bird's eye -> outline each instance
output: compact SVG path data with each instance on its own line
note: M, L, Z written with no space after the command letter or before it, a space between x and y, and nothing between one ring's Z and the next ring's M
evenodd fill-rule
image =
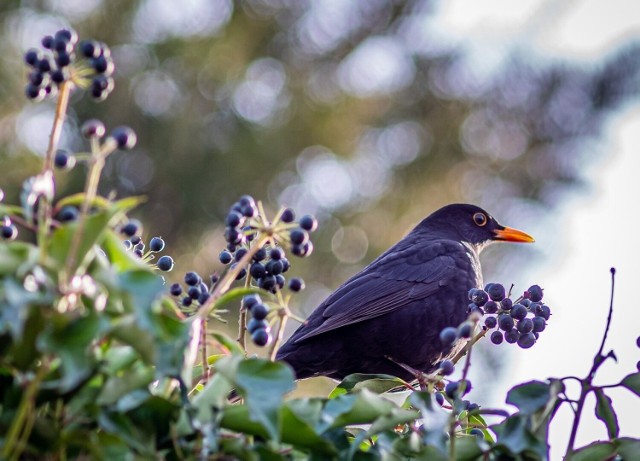
M483 213L478 212L473 215L473 217L474 223L478 226L482 227L482 226L486 225L487 221L488 221L487 216Z

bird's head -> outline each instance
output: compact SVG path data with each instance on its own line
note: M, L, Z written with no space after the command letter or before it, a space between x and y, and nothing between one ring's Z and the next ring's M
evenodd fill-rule
M534 238L525 232L499 224L489 213L477 206L468 204L452 204L439 209L423 220L417 229L423 229L431 235L444 238L453 238L465 243L471 244L479 250L489 243L497 241L518 242L534 242Z

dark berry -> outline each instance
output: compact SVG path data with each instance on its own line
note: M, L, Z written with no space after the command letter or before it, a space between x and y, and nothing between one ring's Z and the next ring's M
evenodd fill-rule
M537 317L533 317L532 321L533 327L533 332L538 333L543 331L546 327L546 322L544 318L539 316L535 316Z
M170 286L170 294L174 296L179 296L182 294L183 290L180 284L179 283L175 283Z
M160 237L153 237L150 241L149 243L149 247L150 251L155 252L160 252L165 248L165 244L164 240Z
M202 281L200 275L195 272L191 271L186 273L185 274L184 279L185 283L189 286L195 286L199 285Z
M234 255L234 259L237 263L238 262L246 255L248 251L246 248L242 247L237 249Z
M281 272L285 273L289 270L290 266L290 263L288 259L287 258L283 258L279 261L281 261L283 265L283 271Z
M219 281L219 277L218 275L214 273L215 274L211 274L209 278L212 285Z
M136 244L134 249L137 250L143 251L145 250L145 246L144 242L140 241L140 242Z
M524 305L520 304L516 304L512 307L511 311L511 315L514 319L518 320L522 320L526 317L528 312L526 307Z
M142 258L144 255L143 251L139 249L134 249L134 254L139 257Z
M106 133L106 129L104 124L100 120L94 119L89 119L82 124L81 128L81 132L84 137L89 138L95 137L100 138L104 137Z
M54 41L54 37L50 35L47 35L43 37L41 41L41 45L46 49L51 49L53 46Z
M266 258L267 254L267 253L266 249L262 248L261 248L257 250L253 257L253 260L258 262L263 260Z
M91 59L91 65L98 74L112 75L114 69L114 65L112 59L103 55L96 58Z
M476 303L471 303L468 307L468 314L476 314L480 316L480 317L484 316L485 313L483 309L475 304Z
M60 51L56 57L55 56L55 61L56 63L59 68L63 68L70 65L73 55L65 51Z
M473 328L473 324L469 322L464 322L458 329L458 333L459 337L464 338L470 338L472 333Z
M25 53L24 58L25 61L29 66L36 67L39 62L42 58L42 53L37 49L30 49Z
M281 273L282 273L283 265L281 261L279 260L274 260L272 259L265 265L266 271L272 275L277 275Z
M528 333L532 331L533 329L533 324L532 320L528 318L524 318L518 322L517 329L520 333Z
M318 225L317 220L311 215L305 215L300 218L300 219L298 223L301 228L309 232L312 232L316 230Z
M257 209L253 206L243 206L240 211L243 216L249 218L255 216L257 213Z
M266 346L270 342L271 338L270 334L267 330L263 329L256 329L252 334L252 340L254 344L260 347Z
M290 280L288 285L290 290L294 292L298 292L304 289L305 288L305 284L302 278L295 277L291 279Z
M269 253L270 258L274 260L280 260L284 258L285 256L284 250L282 248L276 247L277 248L272 248Z
M34 100L39 101L43 99L46 95L46 90L39 86L34 85L30 82L25 88L25 93L28 98Z
M531 332L527 333L520 334L520 335L517 341L518 346L524 349L527 349L533 346L536 340L535 335Z
M29 82L35 86L44 86L48 81L48 75L38 71L32 71L34 72L30 72L28 78Z
M241 196L238 202L238 203L241 207L244 206L248 206L255 207L256 205L255 199L252 196L248 195L245 195Z
M250 275L255 279L259 279L265 276L266 275L266 271L265 267L262 263L258 262L254 262L250 267Z
M301 257L305 257L310 255L313 251L313 245L311 241L307 241L305 244L301 245L293 245L291 249L292 253L297 256Z
M69 73L67 69L57 69L53 71L52 71L50 75L51 75L51 79L54 83L59 84L60 84L69 79Z
M496 301L502 301L505 297L506 293L505 289L503 285L498 283L493 283L488 286L487 292L491 300Z
M79 50L83 57L88 58L95 58L99 56L101 52L101 48L98 42L91 40L83 40L80 44Z
M134 131L129 127L124 126L120 126L112 130L111 136L115 141L119 149L132 149L135 145L137 141L137 137Z
M79 213L77 207L67 205L60 210L57 215L58 220L62 222L66 222L73 221L77 219Z
M163 271L167 272L172 270L174 265L174 261L173 260L170 256L166 255L161 257L160 257L157 263L157 267L162 271Z
M264 304L260 303L253 305L251 309L251 314L253 318L257 320L261 320L265 319L269 311L269 309Z
M256 294L252 294L244 297L243 296L242 302L242 306L246 309L250 310L251 309L256 305L262 302L260 296Z
M68 151L60 149L56 151L54 158L54 164L57 168L62 169L71 169L75 165L76 161L75 157Z
M443 360L438 366L443 376L447 376L452 374L456 368L451 360Z
M500 300L500 305L503 310L511 310L513 306L513 302L510 298L506 298L501 301Z
M247 273L246 268L242 267L238 272L235 279L238 280L240 280L245 277ZM238 263L236 262L235 262L230 266L230 270L234 270L238 267Z
M441 331L439 336L443 346L447 347L453 344L458 337L458 333L456 327L446 327Z
M436 392L435 395L435 399L438 404L442 406L444 404L445 400L444 395L440 392Z
M280 218L282 222L286 223L290 223L294 221L295 219L295 214L292 208L285 208L282 213Z
M526 298L520 301L520 305L521 304L527 308L531 305L531 300L530 300Z
M232 255L229 251L225 250L224 250L220 252L219 257L219 261L223 264L228 264L233 260L233 256Z
M508 343L512 344L517 342L519 337L520 337L520 333L514 328L504 333L505 341Z
M206 291L202 292L202 290L199 297L198 296L198 301L201 305L205 304L210 297L210 294Z
M278 286L281 290L284 286L286 281L285 277L281 274L275 275L277 287Z
M488 294L483 290L480 289L476 289L473 293L471 300L474 303L478 306L482 307L488 300L489 298Z
M18 233L16 226L12 224L4 224L0 229L0 234L4 240L12 240L16 238Z
M459 387L459 383L455 381L446 384L445 389L445 394L451 399L455 399L458 392Z
M538 302L542 300L543 296L543 291L541 287L537 285L532 285L532 286L528 288L527 293L528 291L528 298L533 302Z
M484 323L487 328L492 329L496 327L497 325L497 321L496 317L491 316L487 316L489 317L486 317Z
M225 220L226 224L228 227L233 228L238 227L243 221L243 215L235 211L231 211L227 216Z
M484 305L484 309L487 314L494 314L498 312L499 307L496 301L490 300Z
M121 228L121 233L128 236L128 237L132 237L137 234L141 227L140 223L139 222L135 220L131 220ZM131 243L135 243L137 242L133 242Z
M247 326L247 330L251 333L258 329L263 329L268 331L270 329L269 326L268 322L264 320L260 320L253 318L248 322Z
M304 245L308 240L308 234L305 230L301 229L293 229L290 233L290 237L291 241L294 245L299 246Z
M504 338L502 332L498 331L495 331L491 333L490 339L492 343L497 345L502 343Z
M541 311L540 313L536 313L536 317L537 316L544 318L546 320L548 320L551 314L550 312L550 308L546 305L542 305L541 307Z
M506 331L513 329L514 325L514 319L508 314L500 314L498 317L498 325L501 330Z
M639 349L640 347L640 335L636 340L636 345Z
M60 29L55 33L54 38L55 41L64 42L73 44L77 43L78 38L77 34L74 30L66 29Z
M139 244L142 240L140 236L139 235L135 235L130 238L131 243L134 245L135 245Z
M184 307L189 307L192 303L192 298L188 296L187 296L182 299L182 302L181 302Z
M276 286L276 279L274 276L270 275L265 275L267 276L261 278L258 283L259 287L265 290L269 291L273 290Z
M484 434L482 430L478 428L472 428L469 432L470 435L473 435L477 437L477 439L482 440L484 440Z
M124 240L124 245L127 250L131 250L133 246L133 245L130 240Z
M41 59L38 62L36 66L39 71L43 72L50 72L52 68L51 59L50 61L49 57L46 56Z

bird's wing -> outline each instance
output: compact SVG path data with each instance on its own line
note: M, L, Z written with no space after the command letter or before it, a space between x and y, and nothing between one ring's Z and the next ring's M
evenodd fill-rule
M367 320L399 309L418 300L427 298L447 284L456 271L455 258L450 254L444 254L443 248L434 245L420 250L411 249L389 254L349 280L330 296L313 312L304 328L298 330L301 335L293 340L297 342L338 328Z

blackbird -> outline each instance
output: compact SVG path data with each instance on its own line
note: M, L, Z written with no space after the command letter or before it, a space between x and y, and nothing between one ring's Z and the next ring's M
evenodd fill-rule
M486 245L495 241L534 242L533 238L524 232L501 225L489 214L477 206L466 204L452 204L439 209L423 220L404 238L343 284L319 305L278 351L277 359L286 362L294 369L297 380L321 375L340 380L351 373L390 374L409 381L416 378L416 372L432 372L436 362L452 352L452 348L443 348L439 335L442 329L449 326L456 327L467 318L468 290L483 286L479 254Z

